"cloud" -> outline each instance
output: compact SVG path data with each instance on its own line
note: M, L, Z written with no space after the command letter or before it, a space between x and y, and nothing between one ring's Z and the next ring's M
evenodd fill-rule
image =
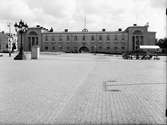
M28 26L34 26L39 24L47 28L54 27L54 29L59 31L68 28L71 30L80 30L83 28L84 20L85 15L87 19L87 28L90 30L101 30L101 28L105 28L109 30L116 30L120 27L124 29L133 24L138 23L139 25L143 25L147 22L151 23L150 24L150 30L157 31L157 36L162 38L165 34L164 26L165 27L164 17L165 0L48 0L7 0L0 0L0 30L6 26L6 22L10 21L14 22L22 19L30 25ZM155 20L159 18L159 21Z
M166 0L150 0L151 6L155 8L166 8L167 4Z
M27 19L29 16L29 18L33 18L34 16L34 15L27 4L26 4L21 0L14 0L10 1L2 0L0 2L1 2L0 7L0 15L1 15L0 19L4 19L8 20L9 19L13 20L21 18L23 18Z

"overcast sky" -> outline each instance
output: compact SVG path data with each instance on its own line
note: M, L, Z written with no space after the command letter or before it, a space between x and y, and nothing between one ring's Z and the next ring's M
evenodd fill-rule
M135 22L139 25L144 25L149 21L149 30L157 32L156 37L161 38L165 37L166 33L166 15L165 17L166 0L0 0L0 31L4 30L8 31L7 23L10 22L13 24L20 19L22 19L30 26L28 27L35 26L38 24L47 28L53 27L54 31L62 31L67 28L71 31L81 31L84 26L84 18L86 15L86 26L89 31L98 31L104 28L109 31L114 31L118 29L118 28L122 28L123 30L129 26L132 26ZM14 28L12 27L12 28L14 32Z

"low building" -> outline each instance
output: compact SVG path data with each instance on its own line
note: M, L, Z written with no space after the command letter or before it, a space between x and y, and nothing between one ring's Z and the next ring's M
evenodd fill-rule
M13 49L13 51L17 50L17 35L13 34L6 33L4 32L0 32L0 52L5 52L12 51Z
M8 51L8 36L5 32L1 31L3 32L0 32L0 52L3 52Z
M66 29L62 32L48 32L50 31L40 26L29 28L27 32L23 34L23 42L24 50L27 51L31 51L32 46L38 45L39 46L41 51L58 52L58 51L69 52L81 52L102 53L121 53L127 51L131 51L135 50L139 48L139 45L155 45L155 40L156 42L155 35L157 33L148 31L148 26L140 26L134 25L129 27L124 30L120 29L117 31L107 31L103 28L102 31L89 31L85 29L81 31L73 32L68 31L68 29ZM19 38L19 44L20 42L20 35Z

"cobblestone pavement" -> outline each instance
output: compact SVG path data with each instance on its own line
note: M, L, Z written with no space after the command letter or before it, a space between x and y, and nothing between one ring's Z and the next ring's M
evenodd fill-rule
M96 55L86 54L63 54L59 55L42 55L39 60L14 61L6 56L0 58L0 124L84 124L82 125L89 124L165 124L166 120L164 114L165 114L166 74L166 67L165 69L166 61L165 57L160 60L124 60L119 56Z

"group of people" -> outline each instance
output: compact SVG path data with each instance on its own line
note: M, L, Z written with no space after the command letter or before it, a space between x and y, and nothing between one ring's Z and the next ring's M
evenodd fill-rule
M160 59L157 54L152 54L145 52L139 53L141 52L127 52L122 54L123 59L134 59L139 60L137 59L145 60L149 60L153 58L153 59L158 60Z

